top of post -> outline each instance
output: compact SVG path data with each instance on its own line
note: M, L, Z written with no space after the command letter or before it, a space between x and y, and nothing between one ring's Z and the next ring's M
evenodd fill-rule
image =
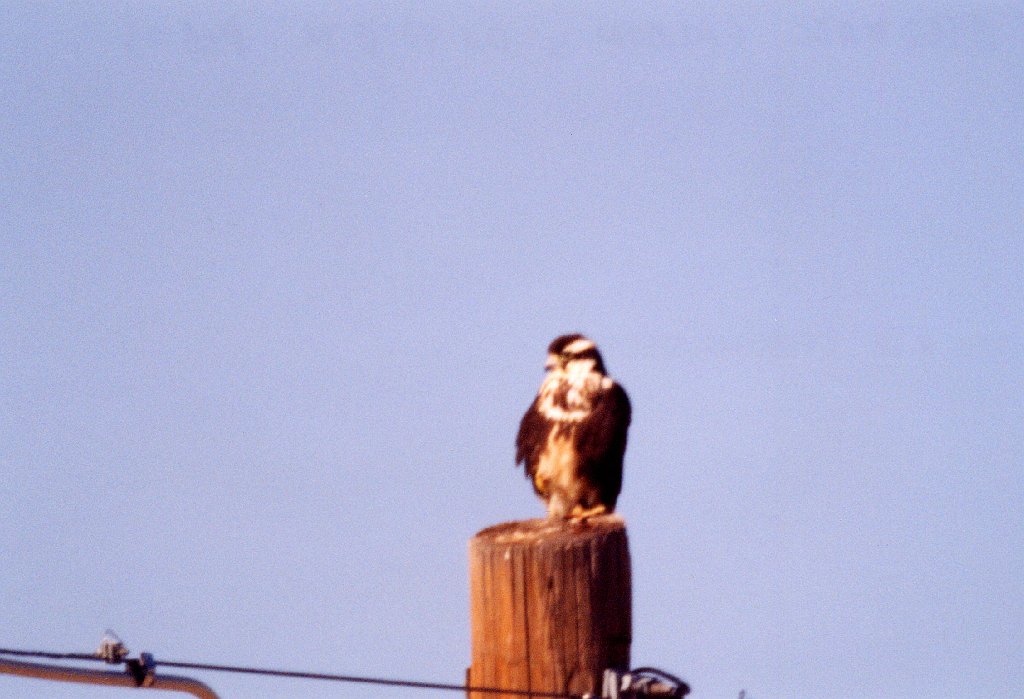
M615 513L591 517L581 522L575 522L559 519L543 518L506 522L488 527L480 531L474 538L474 542L502 545L513 545L517 544L538 545L550 544L563 546L613 534L618 532L625 533L625 520L619 515Z

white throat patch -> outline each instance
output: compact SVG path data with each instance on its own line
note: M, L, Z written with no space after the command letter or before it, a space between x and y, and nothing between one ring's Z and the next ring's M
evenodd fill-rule
M539 392L538 411L548 419L560 422L580 422L589 416L593 406L593 402L598 393L611 387L612 379L592 370L593 362L579 362L584 366L577 370L569 372L552 371L545 377ZM556 404L556 396L563 396L564 405Z

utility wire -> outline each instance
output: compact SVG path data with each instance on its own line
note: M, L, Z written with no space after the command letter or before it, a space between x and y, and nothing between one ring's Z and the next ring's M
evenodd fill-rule
M0 654L5 655L54 659L81 660L88 660L95 661L104 659L94 653L64 653L15 649L0 648Z
M487 687L479 687L455 684L354 676L326 673L305 672L234 666L168 661L154 659L154 665L184 669L217 671L292 678L325 680L399 687L446 690L465 692L494 693L536 697L544 699L580 699L580 695Z
M427 682L384 678L366 677L326 673L279 670L262 668L176 661L166 661L152 658L151 665L187 669L213 671L301 679L309 679L399 687L510 695L535 697L539 699L583 699L579 695L528 690L470 686L458 684ZM97 654L67 653L0 648L0 654L26 657L111 662L121 664L129 662L127 658L116 659L112 661Z

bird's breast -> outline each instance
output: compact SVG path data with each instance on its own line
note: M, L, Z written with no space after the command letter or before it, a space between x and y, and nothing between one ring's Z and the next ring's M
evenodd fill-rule
M571 429L561 429L556 425L552 425L543 450L538 461L535 473L535 478L539 484L543 484L542 491L550 492L554 489L563 490L569 486L575 478L578 461L578 456Z
M571 376L563 374L553 374L545 379L539 392L538 410L547 419L562 423L578 423L587 418L591 411L595 397L602 390L606 390L605 380L610 387L611 381L596 373L579 376Z

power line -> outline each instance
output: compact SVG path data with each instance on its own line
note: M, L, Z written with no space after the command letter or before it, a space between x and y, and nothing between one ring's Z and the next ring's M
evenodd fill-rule
M15 649L0 648L0 654L5 655L53 659L80 660L93 661L105 659L94 653L62 653L56 652Z
M442 683L345 675L336 674L278 670L248 667L154 660L154 665L186 669L217 671L302 679L313 679L379 685L385 686L484 693L497 693L522 696L530 696L542 699L581 699L581 695L562 693L543 692L528 690L470 686L459 684Z
M298 679L309 679L397 687L440 690L535 697L539 699L582 699L581 695L490 687L481 687L459 684L428 682L387 678L358 676L329 673L293 671L252 667L176 661L165 661L147 656L147 664L151 667L161 666L174 668L223 672ZM105 657L96 653L59 653L46 651L0 648L0 654L25 657L90 661L101 661L113 664L121 664L134 662L124 657Z

